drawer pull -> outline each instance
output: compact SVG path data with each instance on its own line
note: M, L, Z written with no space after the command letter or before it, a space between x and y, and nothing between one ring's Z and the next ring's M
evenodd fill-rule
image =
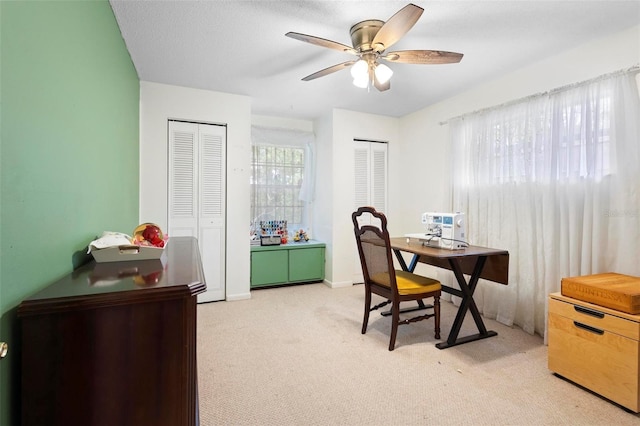
M600 319L604 318L604 313L595 310L580 306L574 305L574 309L578 312L592 316Z
M599 335L603 335L605 330L601 330L597 328L575 321L574 320L574 325L577 327Z

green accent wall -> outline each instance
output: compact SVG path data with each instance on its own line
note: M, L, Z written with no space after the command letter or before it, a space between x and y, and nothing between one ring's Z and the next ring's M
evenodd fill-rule
M70 272L85 258L84 251L88 243L104 230L131 233L138 223L139 181L139 80L109 3L95 0L71 1L4 1L0 2L0 239L0 341L9 342L9 354L0 364L0 425L19 424L19 370L20 344L16 311L20 301Z

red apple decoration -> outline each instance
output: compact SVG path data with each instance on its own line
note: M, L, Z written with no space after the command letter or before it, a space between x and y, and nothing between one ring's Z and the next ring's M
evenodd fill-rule
M159 226L155 224L151 223L145 223L138 226L134 231L134 235L133 242L134 244L157 247L162 249L165 245L165 238Z
M154 225L147 225L147 226L142 233L142 237L149 242L154 246L159 247L164 247L164 241L161 237L162 233L158 226Z

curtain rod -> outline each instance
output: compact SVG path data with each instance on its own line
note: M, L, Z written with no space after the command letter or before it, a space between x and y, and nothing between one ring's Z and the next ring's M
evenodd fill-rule
M543 92L537 93L489 107L483 108L450 118L444 121L439 122L439 125L446 125L451 121L464 118L471 115L490 111L492 110L509 106L540 97L561 92L567 90L583 85L592 83L604 79L619 75L637 72L640 72L640 64L636 64L627 69L623 69L609 73L587 80L562 86Z

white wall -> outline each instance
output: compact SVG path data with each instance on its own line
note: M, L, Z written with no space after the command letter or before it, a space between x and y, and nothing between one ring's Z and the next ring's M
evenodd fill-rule
M313 132L313 121L309 120L285 118L286 117L279 117L259 115L252 115L251 120L251 125L296 130Z
M332 116L332 130L331 151L332 179L329 183L332 193L331 228L330 237L327 241L328 251L327 262L331 262L330 273L327 277L328 284L333 287L338 287L351 285L356 264L356 248L351 217L354 210L354 160L353 139L360 139L382 141L388 142L388 172L389 182L387 215L390 222L390 232L394 232L400 198L393 188L403 184L401 179L403 167L400 155L399 119L338 109L334 109ZM319 163L318 168L322 167Z
M333 153L333 118L331 113L326 115L314 121L314 125L316 140L316 170L315 199L313 203L314 232L312 238L325 242L326 246L325 253L325 282L331 284L333 275L333 247L332 240L333 218L333 182L334 178L332 157Z
M403 171L406 182L414 182L418 185L400 185L393 187L400 195L402 205L400 222L403 226L399 233L414 232L422 227L420 220L421 213L428 210L445 211L455 210L450 198L450 167L448 126L439 123L464 114L593 78L640 63L640 26L636 26L609 37L601 39L533 64L402 118L401 123L402 156L405 166Z
M250 210L249 198L251 102L249 97L140 81L140 222L155 222L165 230L167 226L168 194L167 182L168 148L167 122L170 118L227 125L227 153L226 280L226 300L250 299L250 252L248 234Z

